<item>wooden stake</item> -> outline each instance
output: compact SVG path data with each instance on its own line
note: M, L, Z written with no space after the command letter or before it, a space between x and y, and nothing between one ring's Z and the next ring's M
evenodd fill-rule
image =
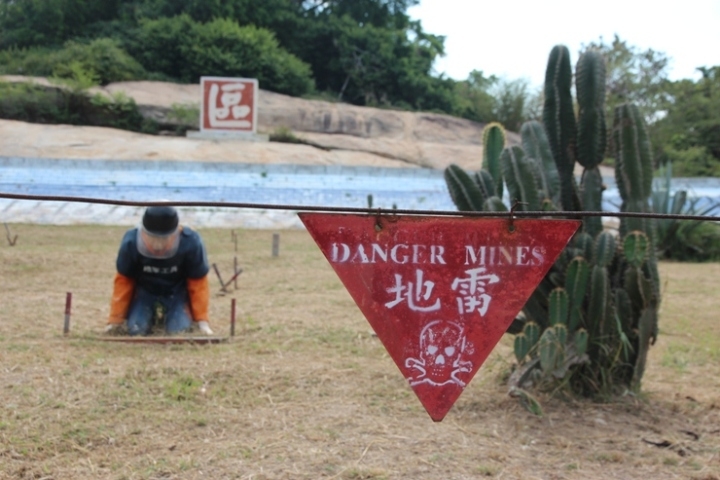
M65 312L64 322L63 335L69 335L70 325L71 308L72 298L72 293L67 291L66 297Z
M213 263L212 266L218 278L221 285L221 289L223 292L227 292L225 284L216 265L216 264Z
M233 337L235 336L236 314L236 300L234 297L231 301L231 321L230 332L230 336Z
M6 231L6 235L8 242L10 246L14 246L17 240L18 236L19 235L15 235L15 236L11 238L11 233L7 223L4 223L4 224Z
M273 233L272 242L272 257L277 257L279 254L279 247L280 237L278 233Z
M221 291L227 293L227 286L234 281L236 281L237 277L243 272L243 269L237 269L237 266L235 272L233 276L225 283L222 278L218 268L217 268L216 264L211 264L216 274L221 285Z
M235 273L228 281L225 285L226 287L232 282L236 280L239 275L243 272L243 269L238 269Z

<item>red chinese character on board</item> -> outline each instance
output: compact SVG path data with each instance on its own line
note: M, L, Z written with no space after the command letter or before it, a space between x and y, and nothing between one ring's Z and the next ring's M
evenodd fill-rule
M257 80L253 79L210 77L201 77L201 90L203 95L201 118L201 130L220 130L225 131L256 132L257 116L256 104L258 93L258 87Z

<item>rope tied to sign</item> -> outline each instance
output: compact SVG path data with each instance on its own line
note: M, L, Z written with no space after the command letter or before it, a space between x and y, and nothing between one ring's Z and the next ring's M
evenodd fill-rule
M0 192L0 198L18 200L68 202L137 207L160 206L189 207L205 207L292 211L350 213L392 216L399 214L412 215L454 216L475 217L491 217L508 218L511 222L517 218L567 218L602 217L668 219L698 221L720 221L720 216L630 212L586 211L520 211L515 208L518 202L509 211L501 212L452 211L432 210L390 209L353 207L314 206L286 204L266 204L239 202L175 201L134 201L88 197L31 195L6 193Z

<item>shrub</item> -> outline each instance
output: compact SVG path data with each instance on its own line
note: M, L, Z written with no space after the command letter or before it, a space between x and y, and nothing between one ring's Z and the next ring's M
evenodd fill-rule
M66 72L63 66L73 61L80 62L85 69L95 72L101 85L105 85L114 82L127 81L145 78L146 74L142 66L123 49L119 45L115 40L104 38L94 40L88 44L83 44L71 41L66 43L65 47L61 50L60 61L55 67L53 73L57 76L62 77L69 76L72 72Z
M173 103L171 109L167 116L168 121L181 127L194 128L199 128L200 107L196 105L182 104Z
M274 142L285 143L289 143L300 144L305 143L299 138L287 127L282 126L275 129L269 136L269 140Z
M663 148L663 153L667 161L674 165L675 174L680 177L716 176L720 176L720 162L712 156L705 146L692 146L685 148L677 148L668 145Z
M134 39L128 42L128 51L149 71L162 73L172 78L185 81L184 76L187 61L183 57L183 43L192 43L188 36L196 24L188 15L184 14L170 18L163 18L155 20L142 20Z
M28 83L18 83L0 82L0 116L5 119L42 123L76 123L75 118L66 107L67 102L63 91L58 88L48 88Z
M89 97L89 107L86 114L88 125L104 126L126 130L148 133L156 133L158 127L155 123L144 118L140 112L134 99L127 97L123 92L118 92L109 97L101 94L97 94Z
M687 222L692 228L681 228L680 233L682 236L682 245L686 248L673 251L673 258L682 261L716 261L720 260L720 225L715 223L703 222Z
M114 82L146 78L147 74L141 65L119 46L117 41L107 38L100 38L88 43L81 43L74 41L69 41L60 49L37 48L23 49L12 49L0 52L0 73L35 76L54 77L69 79L76 78L79 70L85 72L86 76L103 85Z
M720 226L711 223L666 218L657 220L657 250L660 258L682 261L704 261L720 259ZM686 190L679 190L672 193L673 164L669 163L658 170L658 174L654 180L651 201L652 212L659 214L709 215L715 212L720 206L716 201L702 204L703 198L689 198Z
M83 91L59 87L48 87L26 83L16 83L0 82L0 117L6 119L49 124L63 124L102 126L149 133L157 132L157 124L142 117L134 100L120 94L110 97L99 95L90 96Z
M312 91L314 87L310 67L293 55L281 48L273 33L268 30L251 26L240 27L234 20L218 19L205 24L194 22L187 14L174 17L145 21L141 24L137 43L130 47L131 51L148 70L158 71L187 83L198 83L201 76L221 76L257 78L261 86L266 89L295 96L300 96Z

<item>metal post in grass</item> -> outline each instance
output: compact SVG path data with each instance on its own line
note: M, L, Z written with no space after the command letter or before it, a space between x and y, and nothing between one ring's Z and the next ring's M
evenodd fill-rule
M226 288L226 284L225 284L217 267L215 263L213 263L212 266L217 276L221 286L221 291L226 292L227 292Z
M219 270L216 264L211 264L217 276L221 286L221 291L225 293L228 293L227 287L232 283L235 282L237 278L243 271L242 267L238 269L235 265L235 272L233 276L226 282L223 280Z
M272 242L272 257L277 257L279 254L279 249L280 237L278 233L273 233Z
M231 307L230 336L233 337L235 336L236 313L236 300L234 297L231 301Z
M233 282L236 282L237 278L243 271L242 267L238 269L236 269L235 274L230 278L226 284L224 284L226 288L231 283Z
M6 234L7 239L10 246L14 246L17 240L18 236L19 235L12 236L9 228L7 224L8 223L4 223Z
M69 335L70 325L71 308L72 298L72 293L67 291L66 298L65 311L64 322L63 335Z

